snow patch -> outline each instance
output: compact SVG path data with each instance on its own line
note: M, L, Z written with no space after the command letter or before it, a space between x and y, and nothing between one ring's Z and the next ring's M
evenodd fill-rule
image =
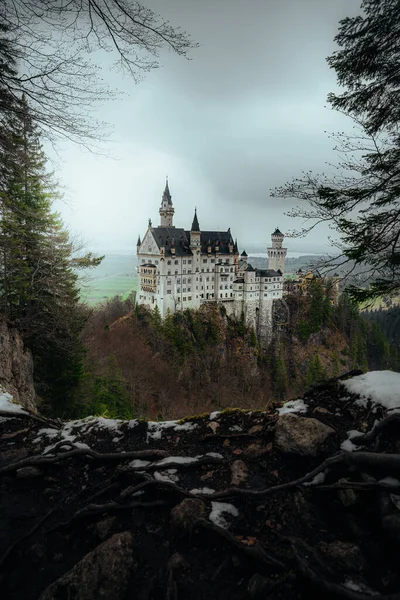
M209 417L209 420L213 420L219 415L221 411L215 411L211 413Z
M198 489L197 488L190 490L190 493L200 495L207 495L215 493L215 490L207 487L203 487Z
M146 440L148 444L150 440L161 439L163 430L168 429L177 426L179 421L175 420L173 421L168 421L154 422L150 421L146 424L148 425L147 432L147 436Z
M282 407L277 409L278 414L281 416L285 414L294 413L302 413L307 412L308 407L301 398L297 400L292 400L285 403Z
M349 439L345 439L347 440L343 441L340 447L341 450L348 452L353 452L359 450L359 446L357 446Z
M137 468L142 468L147 466L152 463L150 462L152 461L148 461L137 459L135 459L130 462L128 466L136 469Z
M228 429L232 432L242 432L243 430L243 428L237 425L234 425Z
M10 413L29 414L21 405L15 402L12 395L0 388L0 411Z
M174 431L191 431L197 428L198 426L196 423L186 422L185 423L176 425L174 428Z
M368 400L372 401L372 403L380 405L387 409L396 411L400 410L400 373L386 370L384 371L372 371L352 378L346 381L342 382L348 392L358 394L361 398L355 401L356 404L363 407L367 407Z
M312 486L322 484L324 483L326 476L326 472L322 472L318 474L309 482L304 483L303 486Z
M231 504L227 503L217 502L211 501L212 510L209 515L209 519L216 525L222 528L227 529L229 526L229 524L223 516L223 514L228 514L234 517L238 517L239 513L236 507Z
M400 486L400 481L397 479L390 476L388 476L384 478L380 480L379 479L379 483L386 485L387 485L390 487L396 486Z
M161 471L155 471L154 473L154 477L156 480L170 482L175 483L179 481L179 476L175 473L177 473L177 469L167 469L169 470Z

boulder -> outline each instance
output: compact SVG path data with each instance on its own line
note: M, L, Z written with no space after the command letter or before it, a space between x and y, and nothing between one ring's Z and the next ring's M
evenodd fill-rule
M323 449L326 441L336 433L332 428L313 418L300 417L292 413L281 415L276 425L275 432L275 444L277 449L284 453L291 454L296 454L314 457Z
M110 599L117 600L123 600L127 599L128 586L132 571L136 565L132 553L132 535L129 531L114 535L108 540L98 546L88 554L68 572L48 587L40 596L40 600L62 600L66 598L73 600L106 600Z
M202 500L194 498L186 498L179 504L172 509L170 516L171 527L177 532L184 533L191 530L192 527L197 520L202 518L206 518L206 506Z

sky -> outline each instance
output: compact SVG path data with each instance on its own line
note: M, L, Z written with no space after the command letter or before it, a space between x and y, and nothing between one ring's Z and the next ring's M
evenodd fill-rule
M333 39L337 32L339 20L359 13L360 0L146 0L145 4L158 12L173 25L183 27L200 46L190 50L190 61L166 51L161 54L161 67L152 71L138 84L117 72L106 70L109 83L124 93L116 100L104 105L97 116L112 124L113 131L101 153L92 153L72 143L62 143L54 167L65 197L57 206L68 228L84 238L89 248L99 253L136 253L136 239L147 231L148 218L155 226L159 224L158 212L167 174L175 212L174 225L190 229L196 206L201 229L230 229L242 249L252 242L268 245L272 231L278 226L284 233L301 226L301 222L284 215L297 203L290 199L270 198L271 189L301 175L302 170L330 173L327 164L337 160L326 132L342 131L351 125L344 117L326 107L326 95L337 88L335 75L324 59L336 48ZM327 252L328 229L323 227L303 239L288 238L285 245L294 252Z

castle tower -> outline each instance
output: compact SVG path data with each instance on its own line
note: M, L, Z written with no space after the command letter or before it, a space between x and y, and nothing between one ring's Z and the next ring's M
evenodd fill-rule
M191 228L190 235L190 247L200 248L200 240L201 236L200 231L199 224L197 216L197 209L195 209L195 212Z
M267 248L268 256L268 268L272 270L278 271L279 270L284 274L285 265L285 261L287 252L287 248L282 247L284 236L280 230L277 227L273 233L272 232L271 239L272 243L271 247Z
M140 235L138 236L137 245L137 254L139 254L140 250L141 242Z
M172 198L169 189L168 182L167 178L165 189L162 197L161 206L159 210L160 218L160 227L174 227L173 222L174 209L172 203Z

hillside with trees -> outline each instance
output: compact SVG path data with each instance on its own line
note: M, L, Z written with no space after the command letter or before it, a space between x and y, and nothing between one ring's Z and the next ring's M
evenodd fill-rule
M342 295L337 305L332 305L329 293L317 279L310 287L308 294L287 297L290 314L289 322L276 328L274 336L268 348L262 348L253 329L246 327L243 319L236 320L226 315L224 308L205 306L198 311L187 310L169 315L162 321L158 310L149 311L141 306L135 306L132 298L124 301L117 297L95 310L86 323L82 339L86 349L83 376L74 396L55 410L65 417L82 417L92 414L123 418L143 417L157 419L170 419L232 407L264 409L275 402L302 394L309 387L354 369L399 369L399 356L395 348L387 342L378 325L367 321L349 297Z

